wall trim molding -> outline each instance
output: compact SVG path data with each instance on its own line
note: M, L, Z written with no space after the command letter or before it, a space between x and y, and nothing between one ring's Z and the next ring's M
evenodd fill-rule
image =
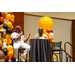
M66 19L62 18L50 17L49 15L50 18L55 19L63 20L72 21L72 19ZM31 14L25 13L23 14L26 15L39 17L43 17L44 16L38 15Z

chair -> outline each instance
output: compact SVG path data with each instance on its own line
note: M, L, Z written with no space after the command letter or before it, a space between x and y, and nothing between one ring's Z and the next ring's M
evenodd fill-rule
M18 51L18 63L19 61L19 52L21 57L22 50L27 50L24 48L19 48ZM27 55L26 53L26 58L25 62L27 62Z
M19 48L18 51L18 63L19 61L19 52L21 55L22 51L23 50L27 50L23 48ZM17 61L15 59L14 53L13 55L12 62L13 62ZM26 56L26 61L24 62L27 62L27 53ZM11 45L13 46L13 39Z
M60 62L62 62L62 48L61 47L62 41L58 42L54 42L50 43L52 44L52 54L53 56L53 52L58 52L60 53L56 53L54 54L59 54ZM57 61L58 61L58 60L57 59Z

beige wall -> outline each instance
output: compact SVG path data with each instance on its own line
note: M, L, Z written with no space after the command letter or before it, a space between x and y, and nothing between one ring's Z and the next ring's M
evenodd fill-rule
M58 18L71 19L71 20L75 19L75 12L26 12L24 13L31 14L44 16L48 16Z
M64 50L64 43L66 42L70 42L72 45L72 28L71 21L62 20L54 19L53 20L53 24L54 22L53 27L52 29L54 33L54 41L62 41L62 47ZM67 50L66 48L67 52L68 53L72 56L72 50L70 46L68 45L66 46ZM65 57L65 52L64 54L63 58L64 56L64 62L66 60Z
M72 43L72 35L71 31L72 33L72 28L71 21L62 20L56 19L52 19L54 24L53 23L53 28L52 29L54 33L54 41L62 41L62 47L64 50L64 43L68 41L68 42ZM39 20L41 17L32 16L24 15L24 26L25 38L30 32L31 36L30 39L33 38L34 38L34 37L38 32L37 31L39 27L38 24ZM71 48L70 49L69 45L67 45L67 52L71 55L72 55ZM64 55L64 62L65 60L65 53ZM30 41L26 42L29 43L29 42Z

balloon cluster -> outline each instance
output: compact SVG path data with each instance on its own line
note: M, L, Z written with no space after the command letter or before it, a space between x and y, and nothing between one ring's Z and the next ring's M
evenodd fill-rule
M3 33L3 47L2 48L5 55L5 59L8 60L7 58L11 59L13 56L13 46L11 45L12 41L11 38L11 34L13 31L13 25L15 21L14 22L15 16L14 17L13 12L0 12L0 31L4 32Z
M53 43L54 41L53 35L54 36L52 29L51 31L51 29L53 26L53 22L51 18L46 16L44 17L42 17L39 21L39 27L42 28L43 28L43 33L47 35L48 36L48 40L49 38Z
M53 43L54 41L54 37L53 30L51 30L53 26L53 22L51 18L46 16L44 17L42 17L39 21L39 28L43 28L43 33L48 36L48 40L49 38ZM53 61L55 58L55 54L53 52ZM50 43L50 45L51 45L51 44Z
M53 30L49 29L45 30L44 28L43 32L46 36L47 34L48 39L50 39L53 43L54 41L54 37Z

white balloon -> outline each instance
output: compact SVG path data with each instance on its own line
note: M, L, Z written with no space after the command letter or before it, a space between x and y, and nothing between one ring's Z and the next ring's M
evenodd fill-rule
M6 31L6 29L2 28L2 31Z
M5 20L4 24L8 23L6 22Z
M3 34L6 34L6 31L4 31Z
M49 36L52 37L55 35L52 33L50 33Z
M6 34L6 29L2 28L3 35L4 34Z
M4 30L4 28L2 28L2 33Z
M6 20L7 19L4 19L4 23Z
M6 14L8 13L7 11Z
M4 22L8 22L9 20L4 19Z
M5 42L2 44L6 46L8 44Z
M9 20L6 20L7 23Z
M3 49L7 48L7 44L8 43L4 42L2 48Z

